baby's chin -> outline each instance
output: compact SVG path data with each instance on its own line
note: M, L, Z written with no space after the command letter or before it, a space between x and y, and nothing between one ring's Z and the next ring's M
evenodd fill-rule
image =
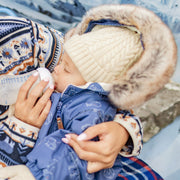
M55 72L54 70L51 74L53 78L54 80L55 78Z
M55 82L54 86L54 90L57 92L62 93L63 92L62 88L58 87Z
M57 86L54 84L54 90L56 91Z
M54 90L57 91L58 91L58 87L56 82L54 82Z
M51 73L51 74L54 81L54 85L56 85L56 75L54 71Z

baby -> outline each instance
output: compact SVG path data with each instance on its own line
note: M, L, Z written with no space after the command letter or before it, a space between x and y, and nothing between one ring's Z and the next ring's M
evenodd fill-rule
M9 88L19 88L18 83L22 81L26 81L28 76L39 67L45 67L52 72L54 68L60 61L63 53L64 38L63 34L53 29L23 18L11 17L0 17L0 24L6 31L0 32L1 37L0 52L0 78L6 79L0 82L3 87L0 92L5 92L6 95L10 95L10 89L5 91L4 82L13 82L13 86ZM23 123L23 121L16 118L9 107L7 102L13 99L1 94L1 100L6 103L0 106L0 129L1 133L0 144L1 142L0 149L1 156L0 163L2 167L18 164L23 164L27 162L27 158L26 157L32 149L38 136L39 130L35 124ZM119 123L129 132L130 140L125 149L122 153L126 156L136 155L140 152L142 144L142 131L139 119L135 116L131 116L130 121L126 122L123 115L117 115L119 116L114 120ZM137 125L135 129L132 129L131 123L135 123ZM23 106L20 112L25 112ZM10 75L13 79L9 79ZM13 98L16 97L14 93ZM36 120L36 122L40 122Z
M26 165L32 173L36 179L45 179L45 178L54 180L59 178L64 179L76 179L79 175L81 179L116 179L119 173L121 175L122 165L129 166L128 162L129 158L122 158L119 154L112 168L102 170L96 173L88 174L86 170L87 168L87 162L78 158L75 152L67 145L70 137L67 135L70 133L82 134L87 128L100 123L114 120L118 108L113 103L110 103L108 96L114 82L115 82L130 68L132 64L136 63L140 56L143 50L141 43L137 40L140 36L136 32L132 31L127 28L117 27L108 27L103 28L96 28L93 32L85 34L81 36L76 35L69 39L64 45L64 54L62 60L59 65L56 66L52 74L55 81L55 85L57 93L54 93L51 98L52 102L52 107L48 116L39 133L39 137L34 148L31 153L27 156L28 162ZM132 46L129 46L126 52L122 56L123 47L116 51L116 47L121 43L123 37L132 37ZM130 115L127 111L126 120L128 120ZM98 141L100 137L97 137L92 140ZM117 42L111 45L111 47L109 42ZM119 112L124 116L123 110ZM78 45L84 47L79 49ZM61 128L63 123L64 129ZM122 68L126 66L126 70ZM58 123L60 128L57 127Z

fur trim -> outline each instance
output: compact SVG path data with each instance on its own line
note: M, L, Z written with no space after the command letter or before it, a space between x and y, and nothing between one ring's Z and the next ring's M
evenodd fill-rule
M136 107L140 105L149 99L157 93L170 79L175 69L176 64L177 60L177 49L175 41L173 36L169 28L152 12L144 8L133 5L103 5L89 10L77 27L71 30L67 33L66 38L67 39L76 34L80 35L84 33L87 28L90 21L93 20L107 19L118 20L122 24L135 26L142 34L142 39L144 48L144 52L138 62L133 65L122 78L118 80L116 84L113 85L109 95L110 100L118 107L125 109L128 109Z

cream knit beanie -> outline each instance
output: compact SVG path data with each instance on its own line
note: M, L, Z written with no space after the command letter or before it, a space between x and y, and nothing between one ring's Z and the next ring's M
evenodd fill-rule
M66 33L65 39L67 42L66 50L86 79L109 82L112 84L103 83L110 87L109 89L109 99L113 104L122 109L130 109L141 105L160 91L166 83L168 83L175 70L177 61L177 48L175 40L171 31L162 21L157 15L147 9L138 6L126 4L107 4L92 8L85 14L81 22L77 26ZM100 25L113 25L118 28L103 28L98 31L96 27ZM125 25L127 29L122 29ZM87 32L91 32L88 34L83 34ZM115 83L114 80L118 79ZM92 33L92 27L94 31Z
M141 42L139 33L126 27L113 27L110 26L101 28L96 28L92 32L80 35L75 35L65 42L64 46L65 50L68 54L81 73L84 78L87 82L94 82L113 83L118 81L126 72L140 57L143 51L143 48Z

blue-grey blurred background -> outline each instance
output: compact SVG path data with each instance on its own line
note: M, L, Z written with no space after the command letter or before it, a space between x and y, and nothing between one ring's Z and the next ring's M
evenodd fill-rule
M169 27L172 31L178 47L178 61L177 68L172 79L172 80L180 84L180 0L97 0L89 0L91 1L83 0L0 0L0 15L9 15L21 17L25 17L48 26L50 26L65 33L69 29L74 26L78 23L85 12L91 8L103 4L133 4L144 7L151 10L161 18ZM162 130L159 133L146 143L145 143L140 157L148 163L167 180L180 180L180 117L177 117L175 121L171 124Z

